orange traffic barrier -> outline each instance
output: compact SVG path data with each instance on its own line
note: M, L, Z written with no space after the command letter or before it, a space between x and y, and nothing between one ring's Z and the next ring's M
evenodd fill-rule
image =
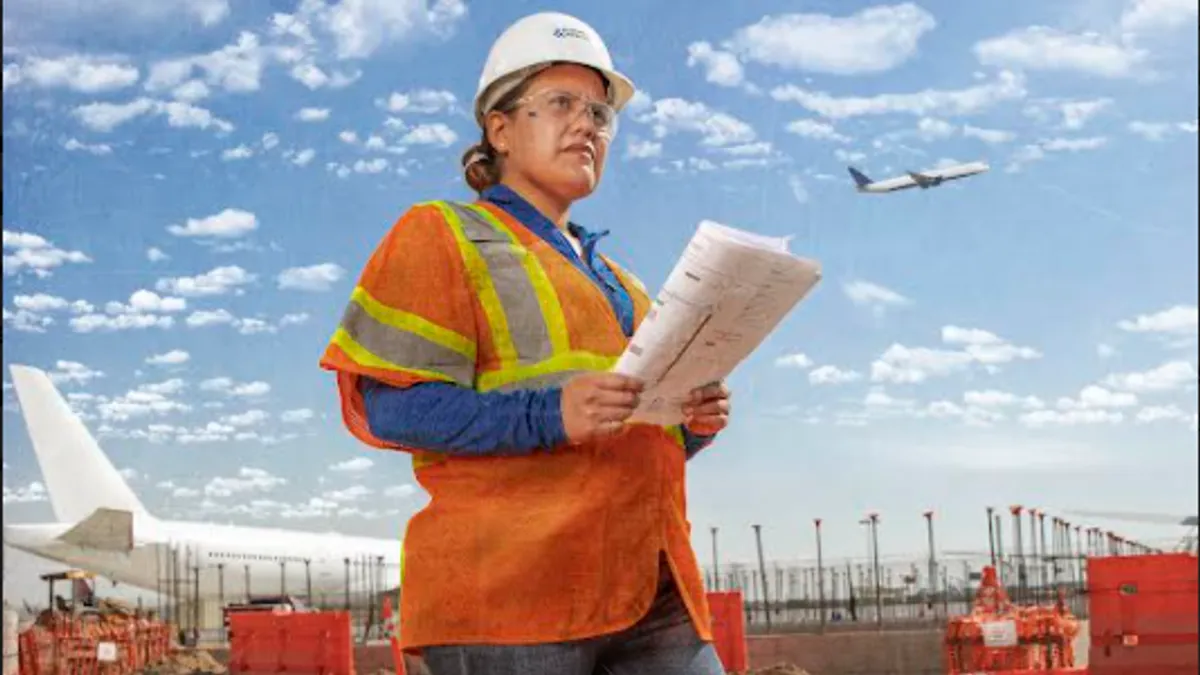
M1061 597L1055 607L1015 607L997 578L995 568L984 567L974 606L969 615L951 618L947 625L944 641L947 667L949 674L972 673L1051 671L1074 668L1075 663L1073 643L1078 633L1078 622L1070 613Z
M86 617L76 618L51 613L36 625L22 632L19 637L19 672L23 675L128 675L162 663L169 654L168 632L165 625L138 619Z
M715 647L725 670L730 673L744 673L748 668L748 659L743 598L741 591L709 592L707 598L712 619L712 629Z
M1165 554L1089 558L1087 567L1089 595L1091 646L1089 656L1089 670L1096 675L1162 675L1200 672L1200 657L1197 649L1200 608L1198 582L1200 562L1193 553Z
M350 613L342 612L293 613L235 612L230 614L231 638L229 668L232 673L260 672L315 673L323 675L354 675L354 657Z

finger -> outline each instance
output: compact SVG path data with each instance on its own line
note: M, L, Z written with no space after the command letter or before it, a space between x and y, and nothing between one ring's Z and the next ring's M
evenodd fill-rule
M644 390L645 386L643 382L637 378L615 373L601 373L595 380L596 388L607 390L640 392Z
M594 406L604 408L635 408L640 401L640 396L638 392L634 392L623 390L613 390L599 389L593 391L588 398L589 403Z
M727 415L730 411L730 402L726 399L716 399L704 403L695 407L695 414L699 417L721 415Z

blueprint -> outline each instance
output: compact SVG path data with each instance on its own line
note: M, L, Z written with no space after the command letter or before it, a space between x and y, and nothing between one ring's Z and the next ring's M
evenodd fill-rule
M681 405L694 388L725 379L774 329L791 310L815 287L822 275L818 262L790 254L787 239L762 236L703 220L664 285L615 367L616 372L643 379L647 387L631 421L667 425L683 422Z

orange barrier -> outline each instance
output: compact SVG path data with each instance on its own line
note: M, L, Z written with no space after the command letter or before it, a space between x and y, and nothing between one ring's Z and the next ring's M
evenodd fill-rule
M19 637L19 671L21 675L129 675L160 664L166 659L170 651L167 626L141 619L115 620L100 620L96 618L67 618L57 615L49 618L44 625L36 625L22 632Z
M400 646L397 617L393 610L390 596L385 596L383 601L382 614L385 636L389 641L393 658L395 675L406 675L407 671L403 652Z
M1096 675L1141 675L1194 674L1200 671L1197 645L1200 608L1198 585L1200 563L1195 555L1184 553L1089 558L1087 569L1089 590L1091 646L1089 656L1089 670Z
M323 675L354 675L354 657L350 613L344 611L336 612L295 613L239 612L230 613L231 636L229 668L232 673L260 672L283 673L319 673Z
M996 577L995 567L984 567L974 606L969 615L950 618L944 640L947 669L950 674L1008 671L1022 672L1035 671L1045 672L1073 668L1075 664L1073 643L1078 633L1078 622L1067 609L1062 599L1053 607L1015 607Z
M743 597L740 590L730 592L708 592L707 599L712 619L712 627L715 648L726 671L730 673L742 673L748 670L748 653L746 637Z

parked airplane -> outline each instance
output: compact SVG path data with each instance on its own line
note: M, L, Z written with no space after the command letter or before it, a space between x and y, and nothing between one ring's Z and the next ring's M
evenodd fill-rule
M289 530L162 520L149 513L101 449L80 418L72 412L45 372L28 366L11 365L13 382L56 519L56 523L3 525L3 542L14 548L141 589L174 596L177 588L181 599L222 597L227 600L284 592L303 596L311 583L313 596L396 589L399 582L399 541Z
M932 169L918 172L909 171L906 176L877 181L873 181L853 166L847 168L854 181L859 192L870 193L883 193L918 187L926 189L940 185L946 181L955 180L978 174L989 170L989 166L982 162L974 162L936 169Z

